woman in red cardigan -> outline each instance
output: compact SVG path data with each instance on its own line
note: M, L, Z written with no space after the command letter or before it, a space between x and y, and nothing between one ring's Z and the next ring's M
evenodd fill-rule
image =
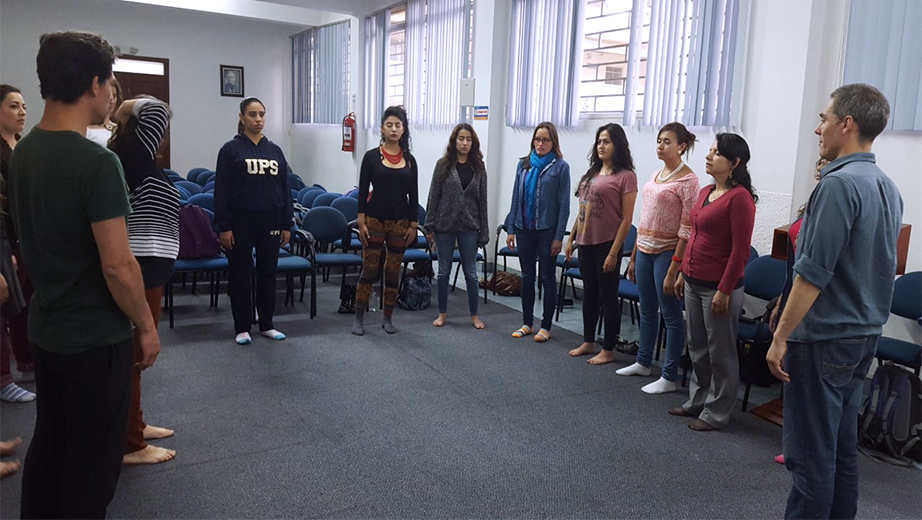
M749 257L757 197L753 189L747 166L750 156L748 144L741 136L730 133L719 133L706 158L705 171L714 178L715 183L702 189L690 214L691 233L675 288L676 294L685 299L693 373L690 385L690 398L685 404L669 411L672 415L696 418L688 427L697 431L712 431L726 426L736 399L739 382L738 356L736 347L738 323L743 301L744 271Z

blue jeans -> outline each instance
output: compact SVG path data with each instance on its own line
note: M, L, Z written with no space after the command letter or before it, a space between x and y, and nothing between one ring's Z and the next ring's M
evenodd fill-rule
M522 274L521 294L523 317L523 324L532 327L534 323L535 284L537 271L540 271L540 280L543 285L544 294L543 299L543 316L541 327L547 330L551 329L553 316L556 306L556 283L555 278L556 258L551 255L551 245L554 239L555 230L526 230L515 228L515 236Z
M857 510L858 483L857 418L862 402L864 381L877 348L879 335L810 343L789 342L784 366L792 382L784 384L784 418L783 439L785 464L792 477L792 488L788 498L785 518L855 518Z
M659 328L658 311L661 311L666 328L666 353L661 377L674 383L677 378L677 372L685 341L685 325L683 315L682 300L674 296L668 296L663 291L665 277L672 262L673 250L654 255L638 251L636 257L635 274L640 300L640 339L636 362L646 367L651 366L653 350Z
M449 280L451 272L454 248L457 240L461 261L461 266L466 282L469 311L472 316L477 315L478 311L478 303L479 283L476 273L477 240L479 234L476 230L457 233L436 233L435 242L438 258L439 270L437 276L438 304L440 313L447 313Z

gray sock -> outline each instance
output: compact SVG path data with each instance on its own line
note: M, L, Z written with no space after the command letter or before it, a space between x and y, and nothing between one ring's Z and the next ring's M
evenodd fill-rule
M385 316L382 323L382 327L386 333L390 334L394 334L398 332L398 329L393 325L392 321L391 316Z
M364 309L359 309L357 306L354 321L351 331L352 335L362 336L365 334L363 321L364 319Z

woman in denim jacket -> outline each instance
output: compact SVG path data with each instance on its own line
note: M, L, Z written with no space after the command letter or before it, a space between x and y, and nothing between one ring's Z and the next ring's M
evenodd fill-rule
M517 248L522 272L521 294L523 311L523 326L512 333L514 338L521 338L533 332L536 271L540 271L540 279L544 289L543 308L543 317L540 329L534 336L535 342L545 342L549 339L553 313L556 305L555 269L557 256L561 251L563 237L567 227L570 199L570 169L561 152L556 128L551 122L542 122L535 129L531 143L531 153L518 162L510 212L505 223L507 229L512 230L507 239L507 245L511 248Z

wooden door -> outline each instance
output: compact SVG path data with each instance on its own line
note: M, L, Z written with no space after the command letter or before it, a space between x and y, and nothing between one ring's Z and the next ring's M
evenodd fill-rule
M169 80L169 59L133 56L124 56L120 59L153 62L163 64L163 75L118 71L114 73L122 88L124 99L131 99L142 94L153 96L167 103L170 103ZM169 125L158 150L158 163L164 168L171 168L170 149L170 130Z

